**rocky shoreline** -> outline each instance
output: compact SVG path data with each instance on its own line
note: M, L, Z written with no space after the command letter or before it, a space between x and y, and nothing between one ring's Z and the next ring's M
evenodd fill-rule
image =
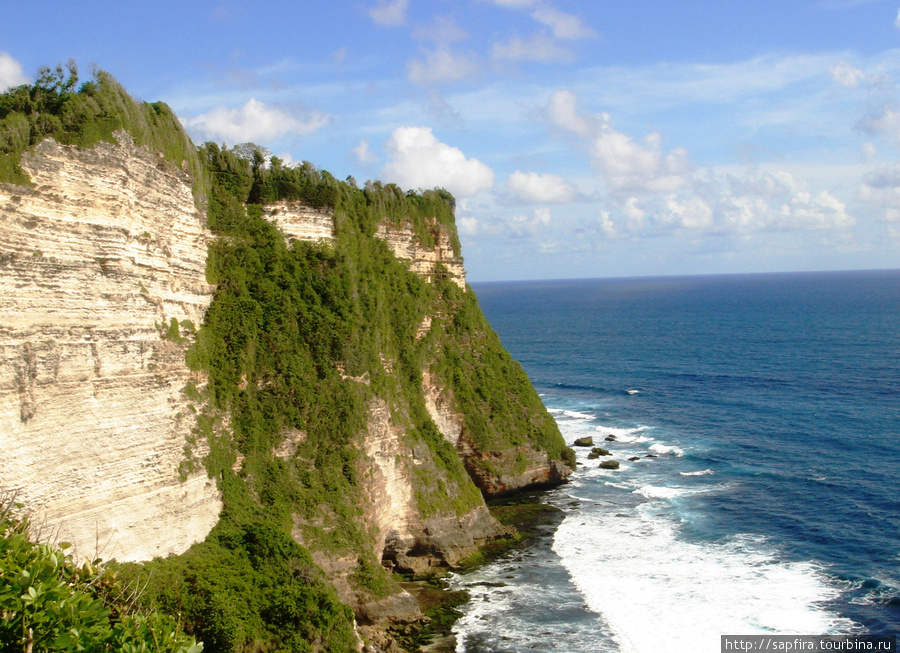
M385 653L455 653L457 643L451 629L462 613L457 609L470 600L469 593L464 590L450 589L445 578L411 578L400 583L403 589L415 597L419 604L424 617L412 622L398 620L386 629L386 639L379 643ZM492 500L488 504L491 515L510 531L510 536L496 540L485 545L476 553L464 561L457 573L465 575L495 560L507 552L528 546L532 539L548 526L557 527L564 517L564 511L542 502L543 491L537 490Z

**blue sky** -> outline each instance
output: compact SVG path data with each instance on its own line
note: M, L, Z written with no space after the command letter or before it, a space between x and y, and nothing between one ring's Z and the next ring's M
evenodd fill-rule
M695 0L683 2L652 0L436 0L123 2L7 2L0 25L0 88L32 80L38 68L75 58L86 78L92 63L112 73L136 98L169 103L197 142L255 142L291 162L309 161L340 178L379 179L409 188L448 187L458 198L457 218L470 281L900 267L900 0Z

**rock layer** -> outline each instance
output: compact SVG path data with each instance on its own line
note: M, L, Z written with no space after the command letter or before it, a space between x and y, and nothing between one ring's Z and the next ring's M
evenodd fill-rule
M192 375L184 363L184 345L162 337L172 319L184 323L183 332L200 323L214 291L204 280L209 234L194 203L189 177L157 155L137 146L122 132L118 144L102 143L88 151L47 140L22 160L34 186L0 185L0 451L0 488L15 490L34 513L35 523L74 543L79 556L138 560L181 551L204 538L215 523L221 508L219 492L203 472L181 479L178 471L192 424L182 388Z
M441 228L434 233L435 243L434 248L423 245L415 233L411 223L406 223L401 227L382 222L378 227L375 236L385 241L398 259L408 261L410 270L430 280L439 272L438 265L442 266L440 273L447 274L451 280L465 291L466 285L465 271L462 258L454 253L448 233Z

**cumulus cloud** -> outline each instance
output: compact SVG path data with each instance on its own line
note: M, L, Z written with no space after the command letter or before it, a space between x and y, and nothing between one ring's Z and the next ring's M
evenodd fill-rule
M479 229L479 224L477 218L470 216L457 217L456 223L458 230L461 235L471 236L477 234Z
M537 238L541 238L546 232L551 220L551 213L549 209L545 208L535 209L532 215L522 214L516 215L506 220L503 226L508 235L516 239Z
M427 85L435 83L460 81L473 76L479 72L479 66L475 56L467 53L454 53L448 48L443 46L433 50L424 51L424 59L414 59L409 62L407 72L408 79L414 84Z
M361 140L359 144L354 148L351 151L357 158L360 163L365 164L370 164L378 162L379 158L375 153L371 151L368 142L365 140Z
M6 52L0 52L0 92L5 91L6 89L28 83L30 81L23 73L22 65Z
M566 131L570 131L582 136L589 136L598 131L601 126L609 120L608 114L602 114L598 116L583 116L578 107L578 99L575 93L569 90L561 90L556 92L551 96L546 113L552 125Z
M867 77L863 71L842 60L830 68L829 72L834 80L840 85L849 88L859 87L860 83L867 81Z
M862 118L857 125L858 129L871 136L883 136L895 140L900 144L900 106L895 104L888 103L875 108Z
M408 7L408 0L379 0L378 4L367 11L368 14L376 24L387 26L397 26L405 24L406 20L406 14Z
M493 187L494 174L491 168L474 158L466 158L462 151L438 140L429 127L399 127L393 131L385 146L390 159L382 171L382 176L408 188L419 188L444 187L459 196L470 196Z
M240 108L218 107L209 112L184 121L185 126L189 129L201 132L208 138L222 139L228 142L265 141L289 134L305 136L326 125L330 119L329 115L321 111L303 110L298 115L279 108L267 105L255 99L251 99Z
M686 175L690 170L687 153L684 148L677 148L666 154L662 153L660 147L661 136L654 133L645 137L642 142L634 141L631 137L606 126L594 140L591 149L595 166L599 169L608 185L615 190L641 190L653 192L671 192L683 187L687 182Z
M550 28L554 37L563 40L577 40L596 36L596 32L588 26L577 16L563 12L549 6L537 8L531 15L534 19Z
M616 191L628 191L641 190L653 192L671 192L686 185L686 174L690 172L687 151L679 147L667 153L661 151L661 136L655 133L649 134L640 142L627 135L612 128L610 114L585 115L579 108L577 95L568 90L562 90L552 94L546 113L552 125L588 139L588 149L593 163L610 189Z
M571 50L561 45L548 35L538 32L526 38L516 35L504 43L495 43L492 49L492 55L495 60L516 62L521 61L531 61L543 63L568 63L574 60L575 56Z
M577 195L577 189L573 184L559 176L551 174L543 174L532 172L523 172L517 170L509 176L506 183L508 191L516 198L524 202L543 203L564 203L573 201Z
M447 44L457 42L468 38L468 32L460 26L452 16L435 16L430 23L420 24L412 31L412 35L416 40L430 42L437 44Z

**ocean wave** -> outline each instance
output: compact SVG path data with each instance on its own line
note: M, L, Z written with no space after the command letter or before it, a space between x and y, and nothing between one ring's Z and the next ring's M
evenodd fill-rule
M711 469L704 469L704 470L688 472L678 472L682 476L689 477L693 477L711 475L715 472Z
M644 434L651 429L653 427L643 426L638 426L633 428L621 427L615 427L604 425L599 425L593 428L595 432L603 436L613 436L616 442L626 443L645 442L653 440Z
M596 418L595 414L587 412L568 409L564 409L548 408L548 411L551 415L564 417L575 420L591 420Z
M662 641L669 652L718 650L721 633L763 634L844 633L854 625L823 607L822 603L840 595L816 564L780 561L765 539L754 536L736 537L725 543L698 543L681 540L675 519L662 515L649 503L629 511L633 519L616 519L615 511L579 512L576 520L567 516L555 534L553 548L591 609L602 615L623 653L642 653L659 650Z
M657 454L670 454L681 458L684 454L684 450L676 446L666 445L659 443L654 443L649 448L650 451Z
M633 491L634 494L638 494L649 499L664 499L675 498L687 494L694 493L697 491L684 488L666 487L646 485Z

